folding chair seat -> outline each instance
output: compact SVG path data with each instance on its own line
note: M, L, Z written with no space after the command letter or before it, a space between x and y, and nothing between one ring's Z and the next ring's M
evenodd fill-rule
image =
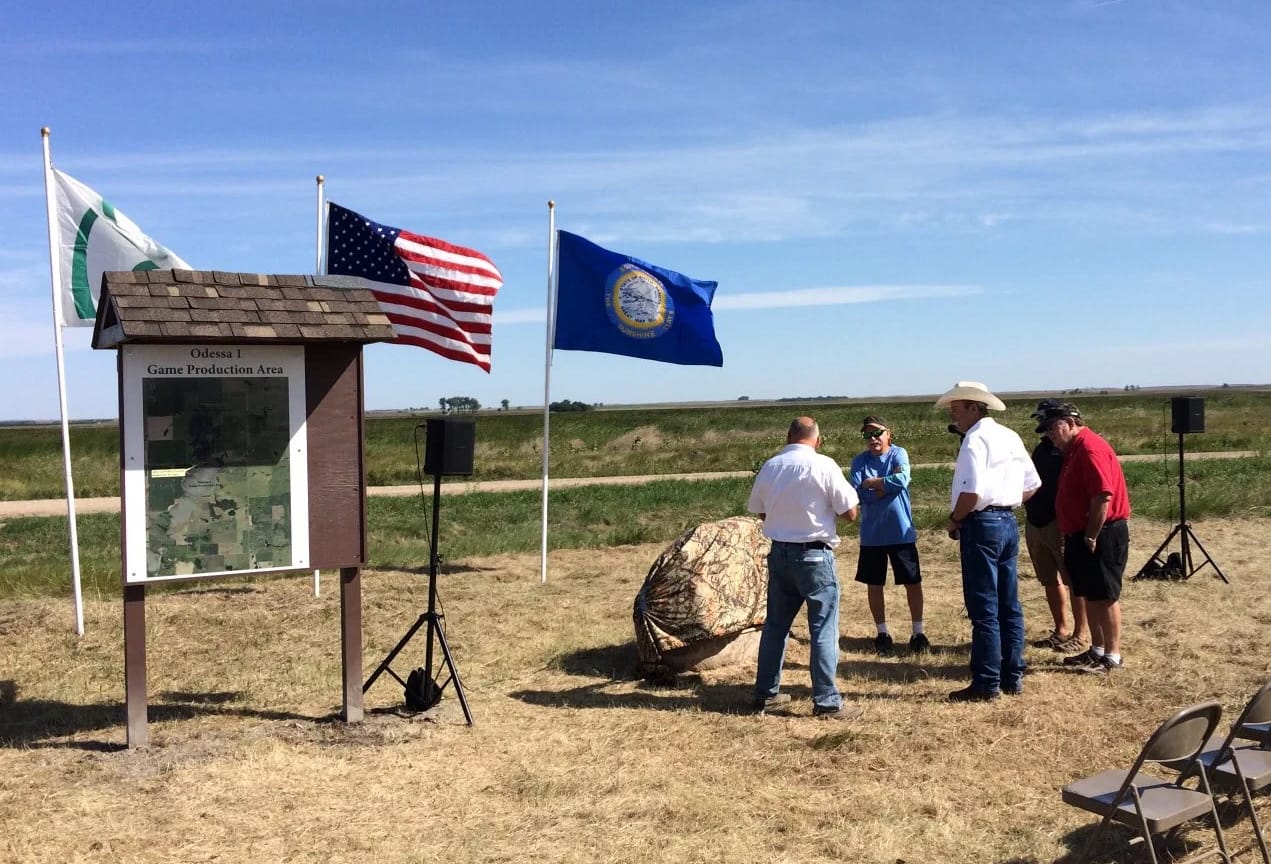
M1253 800L1253 794L1271 785L1271 750L1261 748L1256 738L1251 738L1250 731L1271 726L1271 681L1267 681L1251 699L1224 739L1216 744L1212 741L1203 749L1198 762L1207 772L1214 789L1229 796L1241 795L1253 826L1255 839L1265 864L1271 864L1271 858Z
M1153 863L1158 864L1155 839L1163 833L1167 838L1188 821L1208 815L1212 819L1218 848L1205 850L1189 859L1193 861L1216 854L1227 864L1231 862L1209 784L1208 768L1198 760L1200 753L1213 734L1221 716L1221 705L1210 700L1182 710L1164 722L1149 738L1129 771L1112 769L1071 783L1062 789L1062 801L1103 817L1076 860L1076 864L1085 861L1109 823L1114 821L1139 831ZM1173 779L1166 779L1144 770L1150 762L1156 771L1167 770L1174 774ZM1185 788L1182 783L1193 774L1199 777L1198 789Z

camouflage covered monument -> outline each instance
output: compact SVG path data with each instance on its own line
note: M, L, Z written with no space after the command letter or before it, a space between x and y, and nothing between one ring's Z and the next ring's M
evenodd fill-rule
M752 517L735 517L697 526L681 535L654 561L635 600L633 613L636 645L641 676L652 679L667 678L679 672L755 661L759 635L766 618L767 563L770 542L762 533L762 521Z

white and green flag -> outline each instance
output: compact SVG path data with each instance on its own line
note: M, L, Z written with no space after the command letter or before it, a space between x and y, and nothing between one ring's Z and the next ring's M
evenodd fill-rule
M191 269L184 260L142 232L139 227L90 188L64 173L53 168L56 185L56 200L59 241L61 325L70 326L93 326L95 319L102 272L118 270Z

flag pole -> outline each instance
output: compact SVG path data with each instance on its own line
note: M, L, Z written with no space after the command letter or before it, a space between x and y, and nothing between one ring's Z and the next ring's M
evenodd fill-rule
M74 490L73 483L65 380L62 323L61 275L55 182L50 155L50 129L44 126L41 130L49 242L53 317L64 469L72 576L75 629L78 636L84 636L83 605Z
M316 178L316 218L315 275L325 275L324 265L324 177L320 173ZM313 572L313 589L315 598L320 596L320 570L316 569Z
M542 466L541 581L544 585L547 580L547 560L548 540L547 535L548 513L549 469L550 375L554 337L556 270L556 233L554 219L554 200L547 201L549 216L546 319L545 373L543 419Z

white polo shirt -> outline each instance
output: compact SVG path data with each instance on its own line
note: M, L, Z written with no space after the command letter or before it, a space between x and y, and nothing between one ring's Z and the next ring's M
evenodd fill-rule
M1024 493L1039 488L1042 483L1030 456L1018 434L988 417L984 417L968 430L960 448L954 472L950 510L956 509L960 493L969 492L977 495L979 499L974 509L981 510L991 506L1019 507L1022 503Z
M858 506L860 498L848 482L841 468L832 458L816 452L814 447L804 444L789 444L765 463L757 475L748 500L748 511L765 515L763 533L772 540L791 542L824 541L832 547L839 543L836 528L836 516Z

